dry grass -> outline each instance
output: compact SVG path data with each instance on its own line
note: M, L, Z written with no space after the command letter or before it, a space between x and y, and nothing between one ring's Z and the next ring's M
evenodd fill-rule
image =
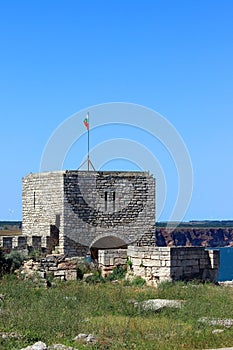
M12 229L8 229L6 230L0 230L0 236L13 236L22 235L22 230L20 229L10 230Z

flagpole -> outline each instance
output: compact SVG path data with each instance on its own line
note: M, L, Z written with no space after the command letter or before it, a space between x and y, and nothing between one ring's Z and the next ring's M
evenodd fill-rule
M89 113L88 111L86 117L83 122L86 128L88 133L87 136L88 137L87 144L87 159L79 166L78 170L87 162L88 167L87 165L88 173L90 170L90 164L93 169L95 172L95 169L90 159L90 128L89 117Z
M89 112L88 113L88 157L87 161L88 165L88 172L89 170L89 165L90 161L89 154L90 143L89 140L90 142L89 133L90 125Z

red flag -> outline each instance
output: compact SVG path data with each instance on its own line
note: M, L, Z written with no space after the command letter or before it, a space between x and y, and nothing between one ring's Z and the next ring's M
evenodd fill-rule
M87 113L86 117L83 122L87 130L89 130L89 113Z

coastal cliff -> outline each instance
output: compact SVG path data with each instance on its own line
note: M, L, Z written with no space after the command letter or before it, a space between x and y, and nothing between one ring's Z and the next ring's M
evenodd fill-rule
M173 246L196 247L200 246L207 247L211 247L215 248L220 247L233 246L233 228L182 228L178 227L173 230L168 230L162 227L157 227L155 231L155 241L157 246Z

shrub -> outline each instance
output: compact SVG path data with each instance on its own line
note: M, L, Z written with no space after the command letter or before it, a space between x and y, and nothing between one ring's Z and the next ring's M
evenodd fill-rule
M93 275L88 276L85 280L85 282L90 283L97 283L104 282L105 280L101 275L101 271L97 270L96 269L93 273Z
M133 266L132 262L129 257L127 257L126 264L131 270L132 268L132 264Z
M145 285L146 281L141 277L139 276L135 278L134 278L131 283L132 286L141 286Z
M11 251L11 252L7 254L2 250L0 250L0 276L2 276L7 273L11 273L13 272L21 266L23 261L25 260L25 257L21 252L17 251Z
M18 251L11 251L10 253L5 255L5 260L8 267L8 272L13 272L21 266L23 261L25 260L25 255Z
M127 271L125 267L120 265L118 266L117 266L113 269L112 273L108 275L108 276L104 279L108 281L119 280L125 278L126 273Z
M33 259L35 261L41 258L41 253L40 251L36 249L32 249L29 253L29 258Z

